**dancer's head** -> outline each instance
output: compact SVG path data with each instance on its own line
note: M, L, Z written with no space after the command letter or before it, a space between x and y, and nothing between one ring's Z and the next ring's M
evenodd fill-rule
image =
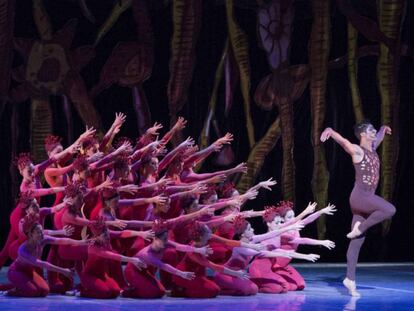
M159 162L157 157L147 156L146 156L141 160L140 173L141 175L145 176L154 175L156 174L158 170L158 166Z
M28 239L28 240L33 242L40 243L43 238L43 229L40 223L39 222L39 215L37 214L31 214L25 216L22 221L22 230Z
M105 189L101 194L103 204L103 208L106 210L111 210L115 211L118 207L120 197L118 191L115 189Z
M360 142L365 141L371 142L376 140L376 135L377 131L369 120L364 120L354 126L354 133L357 138Z
M198 211L200 209L199 205L199 201L198 196L197 196L193 194L187 196L181 200L181 206L187 215L188 214Z
M99 217L93 224L91 227L94 238L93 239L93 245L99 247L109 249L111 249L109 230L108 229L104 217Z
M38 214L40 209L39 205L37 201L32 195L29 191L28 193L23 193L20 197L18 203L19 201L19 207L24 210L24 211L26 215L33 214Z
M293 208L293 202L289 201L280 201L276 206L279 213L282 218L283 218L284 222L287 222L291 220L295 217L295 214Z
M119 157L115 160L113 168L114 170L114 178L116 179L120 178L121 179L127 179L128 175L129 177L130 169L128 163L128 157L123 155Z
M96 137L92 136L82 141L80 150L81 154L89 157L90 156L91 156L99 151L99 143Z
M278 229L283 222L283 219L280 215L278 211L276 206L265 206L265 211L263 215L263 219L267 225L268 229L271 231Z
M14 163L17 167L24 181L29 182L33 182L35 177L34 172L35 174L35 168L32 161L30 153L21 153L14 159Z
M161 219L156 219L158 220L155 220L152 227L152 232L153 230L155 234L151 247L152 249L157 252L165 248L165 244L167 243L168 239L168 226L165 220Z
M208 226L200 223L196 221L190 225L189 230L189 234L190 238L194 241L200 246L205 246L210 238L212 233L212 232Z
M48 135L45 139L45 149L49 157L53 156L63 151L63 147L61 143L61 137L52 135Z
M247 221L241 216L239 215L235 217L235 219L233 221L235 231L235 235L237 235L241 237L242 238L249 240L253 237L254 233L253 229L248 221Z
M214 185L209 185L207 188L207 192L204 193L200 195L200 203L203 204L207 205L216 203L218 200L218 196Z
M236 190L235 185L234 183L230 181L226 181L220 186L219 195L220 198L231 198L236 196L240 194L239 193L237 189Z
M74 160L73 165L74 171L77 176L78 176L78 180L84 181L85 180L89 177L91 176L91 171L90 173L88 162L86 157L80 155Z
M65 187L65 196L72 199L73 201L71 205L69 205L69 211L74 214L78 215L80 212L81 207L83 203L83 186L79 183L74 183Z

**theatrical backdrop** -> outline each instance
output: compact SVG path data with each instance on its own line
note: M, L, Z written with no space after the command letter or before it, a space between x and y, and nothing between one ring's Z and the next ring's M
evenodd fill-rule
M95 127L100 135L112 124L116 112L126 112L127 119L119 135L136 138L155 121L162 122L165 131L180 115L189 121L182 137L193 136L203 148L228 131L234 134L233 144L205 162L199 171L217 170L243 162L248 163L248 173L233 181L242 192L256 182L273 177L279 182L272 192L264 192L245 208L261 209L282 199L294 200L296 212L302 211L310 201L316 201L321 208L330 202L337 206L339 212L305 229L305 236L326 237L336 242L337 248L331 252L320 249L322 262L344 262L351 217L348 198L353 186L354 173L350 157L331 140L323 144L318 140L322 129L330 126L356 143L352 128L355 122L369 118L377 128L383 124L391 126L394 134L386 138L379 151L382 163L381 182L377 193L396 204L397 212L393 220L371 229L361 255L361 261L411 261L414 213L414 1L392 0L153 0L103 0L99 1L73 0L0 0L0 231L2 245L9 229L9 214L13 208L21 178L11 160L20 152L31 152L35 163L45 159L44 138L51 133L62 136L65 147L84 130L86 124ZM260 220L253 220L252 224L258 233L266 230ZM50 206L52 201L42 199L41 206Z

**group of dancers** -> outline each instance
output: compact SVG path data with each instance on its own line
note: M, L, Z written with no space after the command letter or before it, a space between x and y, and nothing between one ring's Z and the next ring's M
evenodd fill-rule
M69 148L63 149L59 137L48 136L44 145L49 159L34 166L29 154L20 154L15 161L22 178L19 197L10 217L10 231L5 245L0 254L1 267L10 258L12 263L8 271L9 284L2 285L10 296L42 297L52 293L75 295L93 298L162 298L168 289L172 297L211 298L220 295L246 296L261 293L275 294L305 289L305 281L298 271L289 264L292 258L315 262L320 256L316 254L303 254L296 251L299 244L318 245L331 249L336 246L333 241L300 237L300 230L323 214L331 215L337 210L331 204L316 211L316 203L311 203L296 217L292 202L282 201L257 211L241 211L242 204L255 199L260 189L270 190L277 183L272 179L260 182L241 195L230 181L234 174L245 174L248 168L242 163L230 169L207 173L196 173L194 168L212 154L219 151L234 138L228 133L201 151L192 138L188 138L171 150L167 149L169 141L185 127L186 121L181 117L161 139L162 124L155 123L134 143L126 137L115 139L127 117L119 112L107 133L99 140L93 128L88 128ZM354 280L357 257L366 229L393 214L374 194L378 177L379 161L375 160L375 152L349 143L331 129L326 129L321 138L323 141L331 137L337 141L359 161L356 187L351 196L351 204L354 217L348 261L352 261L344 284L353 296L357 294ZM268 233L256 235L247 219L261 216L268 229ZM40 198L49 195L56 195L53 207L39 207ZM44 229L44 222L47 215L52 217L53 229ZM49 243L47 260L43 260L43 249ZM49 187L44 189L40 182L42 175ZM73 284L75 272L79 276L80 284ZM375 209L380 202L382 210ZM364 200L369 200L371 205L367 206ZM373 194L365 198L365 192ZM215 273L207 273L207 267Z

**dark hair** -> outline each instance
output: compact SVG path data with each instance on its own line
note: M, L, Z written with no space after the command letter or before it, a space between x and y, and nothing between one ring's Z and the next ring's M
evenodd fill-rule
M353 128L354 129L354 133L358 140L361 138L361 133L365 132L368 127L373 124L367 118L359 123L355 124Z

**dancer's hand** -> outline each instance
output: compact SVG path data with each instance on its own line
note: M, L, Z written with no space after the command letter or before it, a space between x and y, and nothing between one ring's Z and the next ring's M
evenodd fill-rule
M335 247L335 243L333 241L327 240L322 240L321 242L320 240L320 245L325 247L331 250L332 249Z
M184 279L189 280L193 280L195 278L195 274L194 272L186 271L180 271L180 272L179 276Z
M62 269L61 273L65 276L71 280L73 280L73 279L75 275L75 270L73 269L66 268L62 268Z
M320 257L320 255L316 254L309 254L305 255L303 259L307 260L308 261L314 262L318 260Z
M215 176L211 178L210 178L204 182L208 181L208 183L220 183L225 181L227 177L226 176L225 174L222 174Z
M249 275L246 271L242 270L233 270L234 272L234 276L238 278L243 280L247 280L249 279Z
M383 129L385 133L385 134L390 135L392 135L392 131L390 127L385 125L380 128Z
M307 215L312 213L315 212L317 204L316 202L309 202L308 205L304 211L305 214Z
M118 189L119 191L131 194L135 194L139 189L139 186L137 185L132 184L128 184L123 186Z
M328 215L333 215L333 213L337 211L335 205L329 203L326 207L321 210L322 213Z
M226 144L230 144L233 140L233 135L230 133L226 133L224 136L216 140L213 144L214 150L218 152L219 151L221 150L222 146Z
M332 128L329 127L325 129L321 134L320 138L321 142L324 142L330 138L333 133L334 132Z
M197 185L192 189L189 191L193 194L198 195L202 194L207 193L208 190L206 185L195 184Z
M74 232L75 228L73 226L69 225L65 225L63 228L64 235L68 237L70 237Z
M200 254L206 257L214 253L213 252L213 251L211 247L210 246L206 246L204 247L196 248L196 253Z
M271 177L270 179L261 182L257 185L261 188L267 189L267 190L271 191L273 190L269 187L271 187L277 184L277 181L272 179Z
M241 173L246 174L247 172L247 164L243 162L238 165L233 169L232 170L233 173Z
M155 232L153 230L150 230L146 231L140 231L141 235L141 236L144 240L149 241L153 240L155 236Z
M163 125L159 123L155 122L153 126L147 129L146 134L153 136L157 136L159 135L158 131L162 128L163 128Z
M191 137L189 137L181 143L178 147L179 148L181 149L179 150L185 150L185 149L190 147L194 145L195 143L194 139Z
M126 115L124 113L120 112L121 113L116 113L115 119L112 125L113 131L114 129L114 134L115 134L119 133L120 129L125 121L126 119Z
M96 131L97 130L92 127L89 128L87 125L86 128L85 132L80 135L78 139L79 142L81 142L91 137L95 134Z
M185 128L187 123L187 119L186 121L183 117L179 117L176 123L174 124L173 129L173 130L178 131L179 131Z
M161 207L166 205L168 200L168 197L162 196L161 195L154 197L150 198L150 203L152 203L156 205L161 206Z
M131 261L138 269L139 270L140 270L147 267L147 264L139 259L140 258L133 257Z
M126 228L127 227L127 223L125 221L119 220L115 220L113 221L107 221L106 224L122 230Z
M252 189L248 190L248 191L239 197L243 198L243 201L252 200L256 199L257 195L258 195L258 191L256 190L250 190Z

